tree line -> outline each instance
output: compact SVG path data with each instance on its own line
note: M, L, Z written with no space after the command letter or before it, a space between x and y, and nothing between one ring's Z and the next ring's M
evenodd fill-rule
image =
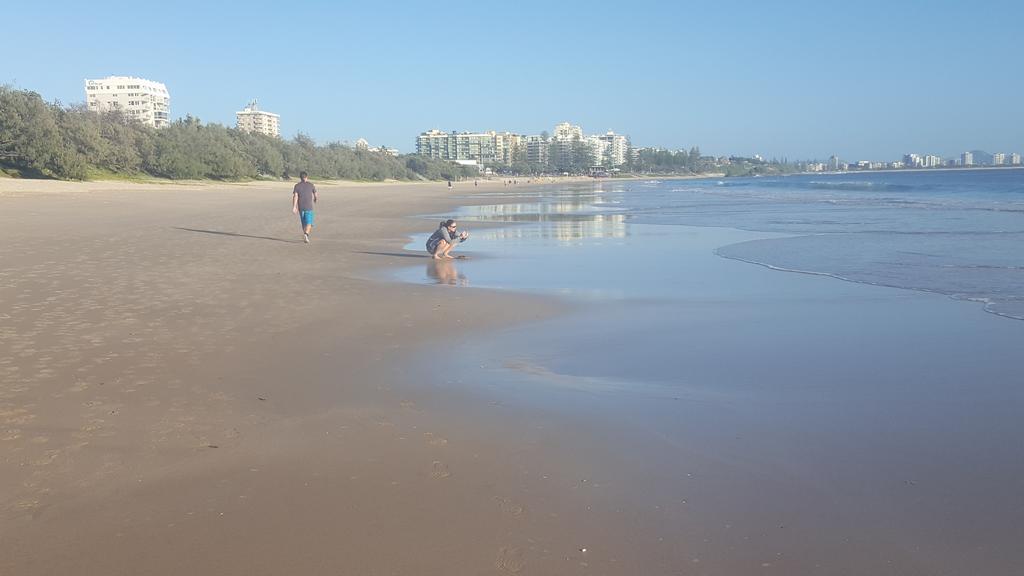
M12 168L31 176L78 180L115 175L186 179L245 180L261 178L290 178L305 170L314 178L356 180L447 180L475 175L477 170L448 162L411 155L393 156L374 150L361 150L339 143L318 145L308 136L300 134L290 141L260 134L251 134L189 116L159 130L129 119L117 112L93 113L83 105L63 106L59 102L47 103L37 93L0 86L0 167Z

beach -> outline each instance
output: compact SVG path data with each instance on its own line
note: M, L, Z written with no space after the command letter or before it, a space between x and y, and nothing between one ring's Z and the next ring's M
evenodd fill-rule
M449 205L444 184L322 187L314 243L303 246L296 217L290 213L290 186L70 184L2 181L2 350L2 526L0 572L12 574L383 573L401 569L439 573L462 566L493 566L499 556L515 564L515 545L503 539L503 495L475 463L474 435L443 428L443 412L426 416L414 401L391 390L395 382L418 378L396 365L408 348L425 345L439 330L455 325L470 331L548 314L554 307L536 298L503 296L501 307L487 294L449 292L357 279L365 271L407 259L397 248L420 223L403 217ZM496 523L459 523L485 511L493 514Z
M591 205L611 205L603 189L584 182L551 212L537 199L566 185L506 187L502 182L358 185L321 185L312 244L303 245L287 183L230 185L0 182L0 463L0 574L1004 574L1019 564L1021 459L1016 418L1023 398L1013 386L1022 324L942 295L851 283L822 275L792 274L717 256L715 250L787 235L711 226L633 225L611 212L587 213ZM436 226L438 214L467 215L471 258L443 278L417 247ZM563 243L568 259L547 258Z

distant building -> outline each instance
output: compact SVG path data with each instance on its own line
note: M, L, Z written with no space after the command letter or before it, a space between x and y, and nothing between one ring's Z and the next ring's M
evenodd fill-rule
M925 155L923 165L930 168L941 167L944 163L942 158L938 156L934 155Z
M992 157L992 165L999 166L1005 163L1005 153L994 153Z
M617 167L626 164L629 147L629 141L626 136L615 134L612 130L605 133L607 134L596 136L597 140L601 143L601 154L595 156L601 165L611 167Z
M265 111L259 110L256 100L253 100L241 111L236 112L236 125L239 130L249 133L257 133L275 137L279 137L279 115Z
M569 141L583 139L584 134L582 128L577 125L572 125L567 122L563 122L555 127L552 137L555 141Z
M916 168L924 166L924 161L922 157L917 154L912 153L910 154L905 154L903 157L903 163L906 167L911 168Z
M960 161L960 166L971 166L974 164L973 153L971 152L965 152L961 154Z
M1021 154L1017 153L1010 153L1010 165L1021 165L1022 161Z
M475 161L481 164L510 164L514 156L513 150L506 151L506 147L514 147L517 138L510 134L499 134L493 131L484 133L454 132L446 133L435 129L420 134L417 138L416 146L417 154L439 159L453 161Z
M564 168L571 166L575 163L576 142L583 142L590 147L593 152L599 153L599 150L594 150L595 142L586 142L584 136L582 128L577 125L572 125L566 121L557 125L554 129L552 140L554 144L554 151L555 157L550 159L558 166Z
M524 138L522 135L506 132L502 133L494 133L497 162L509 166L525 159Z
M525 161L531 164L548 165L550 158L550 140L540 135L523 136L523 145Z
M397 149L393 148L389 148L385 146L375 147L371 147L368 141L363 138L359 138L355 143L354 147L358 151L373 152L390 156L398 156L401 152Z
M829 169L833 171L839 171L842 165L838 156L834 155L829 158Z
M102 79L85 79L86 103L88 110L96 112L119 112L126 118L157 128L169 126L170 97L165 85L159 82L128 76L110 76Z

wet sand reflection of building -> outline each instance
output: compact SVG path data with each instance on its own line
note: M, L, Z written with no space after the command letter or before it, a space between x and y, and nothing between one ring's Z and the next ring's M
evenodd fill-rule
M469 218L476 220L530 223L543 222L546 226L512 227L478 232L484 238L498 240L536 238L570 242L586 238L625 238L628 234L625 214L602 209L599 205L612 203L606 195L597 190L583 193L557 195L550 201L478 206L468 213Z

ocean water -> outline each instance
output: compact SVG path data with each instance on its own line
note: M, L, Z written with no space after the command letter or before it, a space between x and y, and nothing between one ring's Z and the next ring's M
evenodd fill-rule
M460 283L479 286L544 291L593 297L631 297L670 296L678 275L658 265L686 244L667 240L686 233L668 227L693 226L738 229L762 234L717 248L717 255L781 270L825 275L848 281L936 293L981 303L982 310L1014 319L1024 319L1024 169L802 175L768 178L601 182L589 185L528 191L516 190L495 194L495 204L464 209L458 216L470 229L474 220L506 222L508 226L478 232L465 248L486 260L461 266ZM591 260L620 262L624 273L610 274ZM520 272L508 262L531 258L529 269ZM424 275L411 272L403 277L412 281ZM648 281L634 282L639 274ZM517 202L506 203L515 194Z

